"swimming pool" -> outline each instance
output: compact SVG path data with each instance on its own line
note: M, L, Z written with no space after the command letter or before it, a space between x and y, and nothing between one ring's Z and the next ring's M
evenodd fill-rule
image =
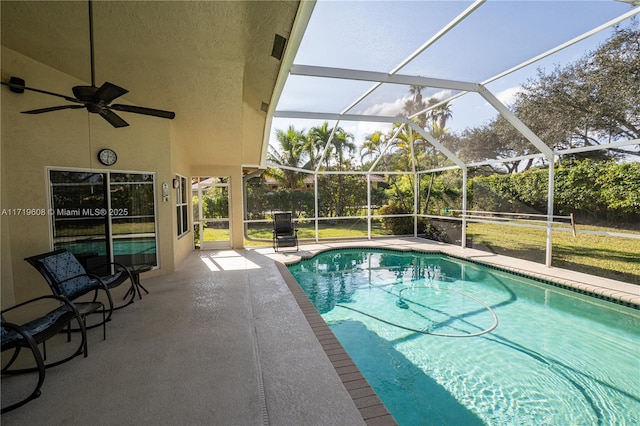
M385 250L349 249L328 251L288 267L291 272L391 413L401 425L437 424L450 425L566 425L609 425L640 424L640 311L544 283L445 255Z
M155 237L133 237L129 238L113 238L112 244L114 255L122 255L148 253L155 254L156 250L156 241ZM106 241L103 239L85 239L71 242L61 242L55 244L55 248L65 248L73 253L95 252L99 255L106 255Z

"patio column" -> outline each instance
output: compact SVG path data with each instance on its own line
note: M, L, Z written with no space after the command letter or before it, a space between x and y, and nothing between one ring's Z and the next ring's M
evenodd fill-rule
M554 204L554 194L555 156L551 156L549 159L548 186L548 194L547 217L546 244L546 251L545 264L547 267L551 267L552 259L552 232L553 226Z
M467 168L466 166L462 168L463 177L462 198L462 220L461 224L462 228L461 237L461 247L466 249L466 227L467 221L466 217L467 213Z

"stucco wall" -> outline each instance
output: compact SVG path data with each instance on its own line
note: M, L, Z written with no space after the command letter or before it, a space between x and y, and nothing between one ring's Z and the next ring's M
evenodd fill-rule
M171 130L172 148L172 170L176 173L190 180L191 172L189 166L188 155L186 151L180 144L175 142L178 140L173 127ZM173 260L175 265L179 265L194 248L193 231L192 217L191 210L189 210L189 233L176 240L174 246ZM172 217L172 223L173 235L177 235L177 221L176 196L176 191L172 189L171 193L173 210Z
M184 160L172 161L171 121L137 114L119 113L131 126L115 129L100 117L82 110L65 110L36 115L19 114L25 110L67 104L64 99L31 92L16 95L3 86L1 91L2 145L1 209L48 209L47 167L106 170L97 160L97 151L106 147L113 149L118 153L118 162L109 170L156 172L156 211L157 217L160 273L173 270L176 262L185 256L189 246L186 242L179 243L181 256L174 257L175 231L175 197L163 203L161 190L162 182L171 183L176 170L188 168ZM28 215L2 216L2 305L6 306L20 300L50 292L41 276L24 261L25 257L50 250L53 246L50 237L50 215ZM11 76L18 76L25 79L28 86L70 95L72 86L86 83L47 67L2 46L2 77L5 82ZM118 98L119 103L127 103L125 98Z

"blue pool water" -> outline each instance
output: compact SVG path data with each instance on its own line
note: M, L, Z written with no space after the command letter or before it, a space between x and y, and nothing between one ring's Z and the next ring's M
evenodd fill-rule
M473 263L437 254L408 253L386 250L357 250L352 249L326 252L293 265L289 269L400 425L640 425L640 314L637 310Z
M112 243L114 255L122 255L139 254L143 253L152 254L156 253L156 242L155 237L133 237L131 238L114 238ZM98 239L94 240L89 239L72 242L57 243L55 248L65 248L73 253L95 252L99 255L106 255L107 247L104 239Z

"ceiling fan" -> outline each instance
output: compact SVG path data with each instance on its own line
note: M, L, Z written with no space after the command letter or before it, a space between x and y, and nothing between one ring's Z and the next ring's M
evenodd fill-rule
M94 45L93 36L93 18L92 1L88 0L91 71L91 86L76 86L72 88L74 97L68 96L26 86L23 79L16 77L11 77L9 82L0 82L4 85L9 86L10 90L17 93L22 93L27 90L59 97L75 104L56 106L26 111L21 112L27 114L37 114L60 110L85 108L91 113L95 113L101 116L115 128L129 126L127 122L113 111L120 111L153 116L172 120L175 116L175 112L121 104L111 104L112 101L129 91L112 83L106 82L99 87L95 85Z

